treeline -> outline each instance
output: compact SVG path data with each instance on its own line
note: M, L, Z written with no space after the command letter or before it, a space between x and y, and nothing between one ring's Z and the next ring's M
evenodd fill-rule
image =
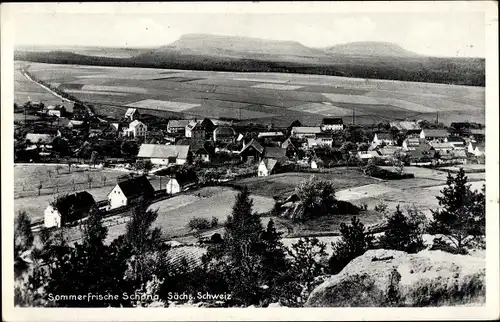
M81 55L63 51L43 52L31 52L15 51L14 59L34 62L60 64L97 65L103 66L126 67L155 68L239 72L269 72L310 74L364 78L451 84L456 85L485 86L485 60L481 58L441 58L435 57L413 58L403 58L383 57L375 58L332 56L331 64L298 63L248 59L228 58L181 54L169 52L151 52L128 58L117 58Z

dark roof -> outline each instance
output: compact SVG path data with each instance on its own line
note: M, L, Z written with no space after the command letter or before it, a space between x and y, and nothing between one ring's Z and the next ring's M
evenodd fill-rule
M333 137L331 133L317 133L316 136L316 138L321 138L325 139L325 138L329 139L333 139Z
M245 145L240 153L241 153L247 150L248 148L253 147L260 153L263 153L264 148L262 146L259 142L253 139L249 142L249 143Z
M327 125L343 125L343 121L342 118L323 118L322 124Z
M68 222L72 221L77 220L88 214L91 208L95 205L95 201L92 195L86 191L82 191L64 196L58 197L53 205L60 213L62 222Z
M377 139L382 140L393 140L393 138L391 134L389 133L375 133L377 137Z
M268 158L277 159L277 160L286 158L286 150L285 148L275 147L265 147L264 152L264 158Z
M406 130L406 135L419 135L422 130L420 129L410 129Z
M235 136L236 134L233 128L231 127L218 127L213 131L215 131L217 136L223 135L230 136Z
M154 193L154 189L149 181L146 176L138 176L140 177L131 178L127 180L118 183L118 185L122 191L124 195L128 198L134 198L140 196L150 196Z

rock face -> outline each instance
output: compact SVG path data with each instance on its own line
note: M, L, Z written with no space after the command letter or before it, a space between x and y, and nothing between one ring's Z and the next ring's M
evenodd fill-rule
M425 250L415 254L410 254L400 251L379 249L369 251L353 260L338 274L331 277L312 291L305 306L310 307L357 307L404 306L430 306L474 304L485 305L485 259L467 255L456 255L440 251L433 251Z

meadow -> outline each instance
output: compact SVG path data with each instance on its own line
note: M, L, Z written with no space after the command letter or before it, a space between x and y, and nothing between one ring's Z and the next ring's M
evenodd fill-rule
M282 125L286 126L297 119L306 124L313 124L328 116L344 117L344 123L353 123L352 115L354 110L356 124L370 124L407 118L434 120L439 112L439 120L446 123L462 120L484 123L484 87L478 87L397 81L351 78L333 76L269 73L247 73L141 68L64 65L37 63L29 63L29 69L34 75L83 101L91 102L101 113L112 115L111 108L124 108L131 106L160 115L163 111L167 117L200 117L223 118L247 122ZM102 105L106 106L100 111Z

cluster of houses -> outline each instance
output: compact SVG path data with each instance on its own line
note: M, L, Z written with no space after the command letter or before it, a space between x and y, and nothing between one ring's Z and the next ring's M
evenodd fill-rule
M127 175L117 178L116 184L107 195L107 199L100 202L96 202L93 196L86 191L77 192L60 196L48 205L44 212L44 226L47 228L55 227L59 228L63 226L84 218L94 207L107 211L138 204L141 201L149 201L154 198L156 192L151 183L145 175L139 176L131 176ZM179 172L168 180L165 187L166 194L176 194L197 183L198 179L196 175Z
M391 133L375 133L370 146L367 151L361 151L357 154L360 159L365 159L379 158L389 160L393 160L396 154L402 155L407 157L412 165L424 165L444 163L459 163L463 164L467 163L470 156L479 157L483 157L485 153L484 136L484 130L473 130L466 135L459 135L455 132L445 129L420 129L414 128L405 131L405 137L402 143L398 146L397 141Z

